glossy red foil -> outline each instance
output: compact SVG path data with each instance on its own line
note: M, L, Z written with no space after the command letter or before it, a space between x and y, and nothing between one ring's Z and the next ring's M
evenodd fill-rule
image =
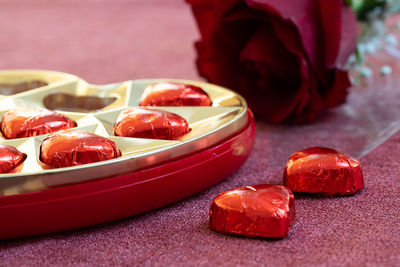
M183 84L170 82L162 82L151 85L145 89L140 102L139 106L211 106L212 102L207 93L199 87L192 85Z
M361 166L359 161L343 153L332 149L320 147L313 147L292 154L286 165L284 173L284 184L294 192L315 193L319 193L327 196L342 195L348 195L353 194L364 187L363 176Z
M23 163L26 158L26 155L17 150L16 148L8 145L4 145L0 144L0 173L7 173L13 170Z
M122 155L114 142L104 137L91 133L80 131L64 130L52 134L45 138L40 148L40 160L47 165L54 168L74 166L107 160L116 158Z
M63 115L47 109L39 108L18 108L9 111L3 115L1 122L1 130L5 138L11 139L35 136L46 134L65 129L76 127L76 123L72 120Z
M295 219L295 210L294 197L291 191L284 186L263 184L259 185L246 186L219 194L213 201L210 210L210 227L219 232L230 234L240 235L248 237L264 237L281 238L287 236Z
M161 139L173 140L191 131L186 120L182 117L174 113L161 110L142 108L129 108L122 111L117 120L114 130L116 136L131 137Z

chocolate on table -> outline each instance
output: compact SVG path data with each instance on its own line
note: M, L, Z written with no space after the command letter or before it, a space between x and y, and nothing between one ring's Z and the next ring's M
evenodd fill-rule
M140 102L139 106L211 106L212 104L211 99L205 91L199 87L192 85L183 84L171 82L160 82L149 86L145 89Z
M261 237L282 238L287 236L295 220L295 210L294 197L291 191L284 186L263 184L264 185L254 185L242 187L219 194L213 201L210 210L210 227L218 232L230 234L240 235L248 237Z
M119 136L128 137L159 139L173 140L191 131L186 120L182 117L174 113L162 110L145 108L127 108L120 113L114 128L115 135Z
M0 173L7 173L14 170L23 163L26 158L26 155L17 150L15 147L7 145L0 144Z
M284 185L294 192L313 193L317 193L328 196L341 195L351 195L363 188L363 176L361 166L359 161L341 152L332 149L320 147L314 147L302 150L291 155L286 165L284 173Z
M20 93L48 85L48 83L40 80L32 80L28 81L22 82L16 84L0 83L0 95L12 95Z
M50 167L55 168L74 166L107 160L116 158L121 156L121 153L114 142L107 138L91 133L83 131L65 130L48 135L48 137L44 139L40 148L40 161Z
M35 108L30 107L26 108L18 108L8 111L2 116L1 125L1 130L4 137L10 139L28 137L41 135L65 129L73 128L77 125L74 121L63 115L47 109L41 108Z

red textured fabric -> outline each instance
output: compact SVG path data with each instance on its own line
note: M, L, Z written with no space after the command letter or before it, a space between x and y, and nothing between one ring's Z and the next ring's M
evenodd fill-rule
M208 225L209 209L212 201L219 193L245 185L266 183L283 184L282 172L291 153L312 145L322 145L340 149L347 152L362 145L354 130L348 134L338 131L338 125L345 122L342 117L330 113L324 118L330 121L327 127L323 120L313 125L301 127L272 127L258 122L255 148L247 163L238 171L219 184L186 200L155 211L116 222L71 232L11 241L1 241L0 246L0 265L60 266L83 265L112 266L119 265L244 265L248 266L261 265L281 266L288 265L316 265L323 264L332 266L397 265L400 261L400 251L399 247L400 203L400 165L397 154L400 149L400 133L362 159L365 189L351 197L323 198L311 196L295 195L296 207L296 221L287 237L281 240L251 239L223 235L212 231ZM195 54L192 48L192 41L198 38L195 24L189 6L179 0L118 0L112 1L92 0L88 1L50 0L1 0L0 17L0 68L45 68L74 73L94 83L114 82L128 79L162 77L198 79L194 65ZM400 87L400 76L385 77L385 82L371 82L368 88L354 89L349 97L349 104L367 110L378 103L386 113L390 106L376 98L376 92ZM361 117L360 124L368 124L366 117ZM400 73L398 64L393 67L393 72ZM370 102L365 103L364 98L369 96ZM393 113L400 114L399 110L393 109Z

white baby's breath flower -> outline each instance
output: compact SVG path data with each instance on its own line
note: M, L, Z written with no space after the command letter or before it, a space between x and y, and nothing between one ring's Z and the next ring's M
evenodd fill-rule
M392 68L390 66L386 65L384 66L382 66L382 68L380 70L381 75L385 76L391 74L392 72Z

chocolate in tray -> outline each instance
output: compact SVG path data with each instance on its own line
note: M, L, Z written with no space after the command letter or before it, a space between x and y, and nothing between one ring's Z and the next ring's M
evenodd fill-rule
M0 195L10 195L43 190L54 187L123 175L154 166L206 149L219 143L243 129L248 123L247 104L243 98L230 90L214 85L202 82L174 79L156 79L134 80L105 85L96 85L90 84L74 75L58 72L33 70L0 71L0 108L1 126L0 153Z

